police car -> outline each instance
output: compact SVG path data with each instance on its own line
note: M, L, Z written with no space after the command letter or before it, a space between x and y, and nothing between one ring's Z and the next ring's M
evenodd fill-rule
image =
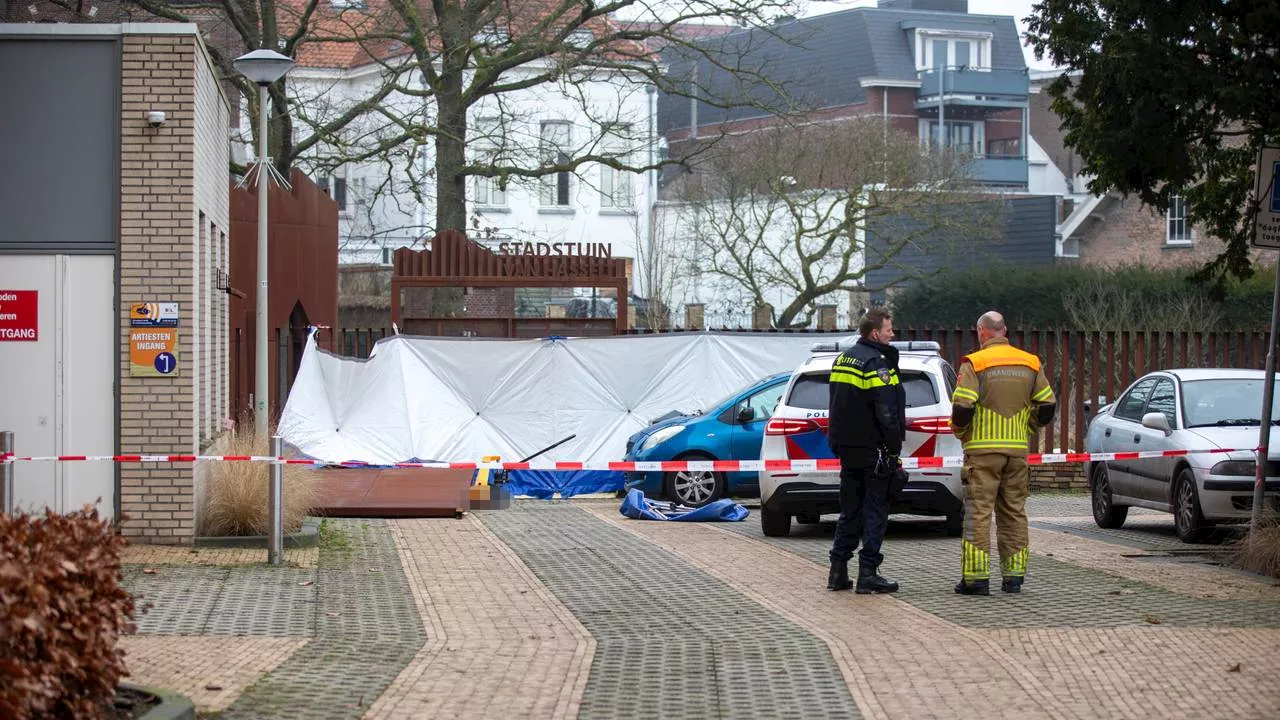
M817 343L811 347L811 357L792 374L782 398L765 429L760 459L764 460L835 458L827 442L829 407L829 378L833 362L849 344ZM940 356L937 342L892 342L900 351L899 374L906 396L908 426L901 457L958 456L963 453L961 444L950 430L951 396L956 384L956 371ZM822 515L839 513L839 474L830 472L765 471L760 472L762 529L767 536L788 536L793 517L802 523L817 523ZM901 499L890 508L890 512L945 517L949 534L959 535L963 527L963 495L959 468L924 468L908 470L910 478Z

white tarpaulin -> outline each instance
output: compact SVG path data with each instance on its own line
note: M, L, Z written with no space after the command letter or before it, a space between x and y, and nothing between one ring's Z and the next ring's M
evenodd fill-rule
M280 431L285 440L309 456L327 462L363 462L385 464L415 460L474 461L496 454L509 461L528 456L572 434L577 436L538 460L591 462L622 459L627 437L669 411L697 411L772 373L792 370L807 358L813 342L848 341L846 336L799 334L758 334L706 332L615 337L524 340L481 340L395 336L378 342L369 360L343 359L319 349L311 337L281 419Z

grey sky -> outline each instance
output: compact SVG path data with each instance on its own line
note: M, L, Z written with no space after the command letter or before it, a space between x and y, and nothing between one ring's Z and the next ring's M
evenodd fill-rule
M968 0L969 10L972 14L1011 15L1016 19L1020 34L1025 34L1027 28L1024 18L1031 14L1035 0ZM876 0L810 0L803 15L808 17L855 7L876 7ZM1053 69L1053 64L1047 60L1037 61L1032 50L1024 44L1024 53L1028 67L1035 69Z

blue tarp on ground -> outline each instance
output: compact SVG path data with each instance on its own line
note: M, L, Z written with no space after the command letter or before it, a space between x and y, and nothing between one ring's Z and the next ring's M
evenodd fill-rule
M571 471L514 470L509 472L505 487L515 496L523 495L547 500L558 494L565 497L595 493L615 492L624 489L623 472L595 470Z
M632 519L696 522L701 521L713 521L736 522L745 520L749 514L749 510L727 498L715 501L699 508L692 508L670 502L655 501L645 498L643 492L637 489L633 489L628 492L619 509L621 514Z

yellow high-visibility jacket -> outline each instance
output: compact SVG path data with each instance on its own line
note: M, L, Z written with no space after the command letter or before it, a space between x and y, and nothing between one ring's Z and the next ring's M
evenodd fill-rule
M951 427L961 441L965 452L970 454L995 453L1018 456L1026 456L1030 438L1042 427L1052 422L1056 409L1056 398L1042 371L1039 357L1013 347L1006 338L995 338L985 343L982 349L963 358L952 400Z

